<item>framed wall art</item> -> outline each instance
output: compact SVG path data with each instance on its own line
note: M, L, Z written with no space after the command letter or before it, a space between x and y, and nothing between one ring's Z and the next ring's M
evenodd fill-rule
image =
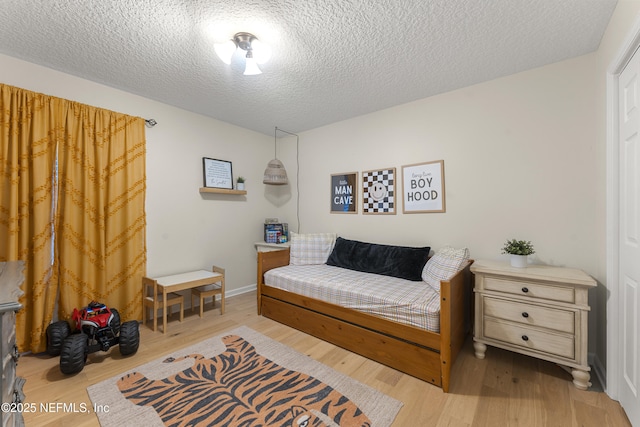
M331 175L331 204L330 213L346 213L357 214L358 198L358 172L350 172L352 173L334 174Z
M386 168L388 169L365 171L362 173L363 177L363 214L396 214L396 168Z
M212 188L233 189L232 164L230 161L209 158L203 157L203 166L204 186Z
M402 167L403 184L403 213L442 213L446 211L445 200L444 160L435 161L418 164L408 165Z

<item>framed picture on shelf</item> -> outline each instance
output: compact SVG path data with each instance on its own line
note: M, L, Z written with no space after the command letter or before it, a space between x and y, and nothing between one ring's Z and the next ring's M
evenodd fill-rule
M350 172L352 173L334 174L331 175L331 194L330 213L344 213L357 214L358 208L358 172Z
M444 165L444 160L435 161L418 164L408 165L402 167L403 182L403 213L442 213L446 211L445 200Z
M233 189L232 163L229 161L203 157L203 165L204 187L228 189Z
M388 168L386 169L365 171L362 173L363 193L363 214L396 214L396 168Z

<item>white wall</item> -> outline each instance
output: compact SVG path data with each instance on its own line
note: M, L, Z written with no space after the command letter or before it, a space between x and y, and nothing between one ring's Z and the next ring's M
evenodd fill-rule
M596 192L599 178L593 173L600 161L596 155L596 121L594 55L581 57L392 108L303 133L301 140L301 202L302 221L305 231L335 231L346 237L378 242L417 245L429 244L436 249L448 244L469 247L474 258L501 258L500 250L506 239L513 238L531 240L537 249L534 262L581 268L594 275L600 271L597 267L604 258L604 248L595 245L602 232L597 221L596 206L603 202L603 195ZM401 205L396 215L362 215L343 215L329 214L330 174L390 167L396 167L399 175L402 165L444 159L447 213L403 214Z
M148 251L147 274L156 276L197 269L210 269L213 264L226 268L227 286L230 291L255 284L255 255L254 242L262 240L264 216L281 216L283 200L291 198L290 187L276 188L262 185L262 175L267 163L273 156L273 138L183 110L0 54L0 82L7 84L128 114L158 120L158 125L146 131L147 141L147 247ZM201 195L198 190L203 184L202 156L232 161L234 176L242 175L247 178L247 196L215 195Z

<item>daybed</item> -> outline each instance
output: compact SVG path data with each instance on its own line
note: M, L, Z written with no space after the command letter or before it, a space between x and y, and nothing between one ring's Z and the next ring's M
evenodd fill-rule
M406 248L370 244L338 238L328 245L325 234L296 235L292 232L291 249L258 253L257 301L259 314L287 325L433 384L448 392L451 369L470 329L471 291L470 261L466 250L466 258L459 260L453 272L450 265L443 265L438 252L425 267L426 255L420 266L413 265L423 252L429 253L430 248ZM389 319L371 295L350 295L349 286L340 284L333 287L343 294L339 299L354 299L356 303L333 302L324 296L326 290L312 290L317 284L343 277L345 273L342 263L346 263L347 270L360 270L353 272L366 282L360 287L367 292L368 288L395 281L410 287L427 287L434 285L436 297L421 306L431 305L431 315L435 314L435 322L426 321L426 327L413 319L412 313L405 312L408 306L404 302L387 310L392 316L395 311L398 319ZM430 274L454 276L436 283L415 282L415 277L397 277L398 270L388 260L401 262L414 270L418 267L424 275L429 267ZM372 304L374 315L349 306L361 306L364 299ZM300 282L290 290L281 289L283 281ZM318 277L305 280L305 271L315 271ZM389 277L389 268L396 277ZM365 272L373 266L374 273Z

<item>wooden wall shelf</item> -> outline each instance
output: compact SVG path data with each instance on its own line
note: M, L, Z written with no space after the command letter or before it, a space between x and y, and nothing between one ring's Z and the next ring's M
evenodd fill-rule
M224 189L219 188L201 187L199 190L200 193L215 193L219 194L240 195L244 195L248 194L246 190L242 190Z

